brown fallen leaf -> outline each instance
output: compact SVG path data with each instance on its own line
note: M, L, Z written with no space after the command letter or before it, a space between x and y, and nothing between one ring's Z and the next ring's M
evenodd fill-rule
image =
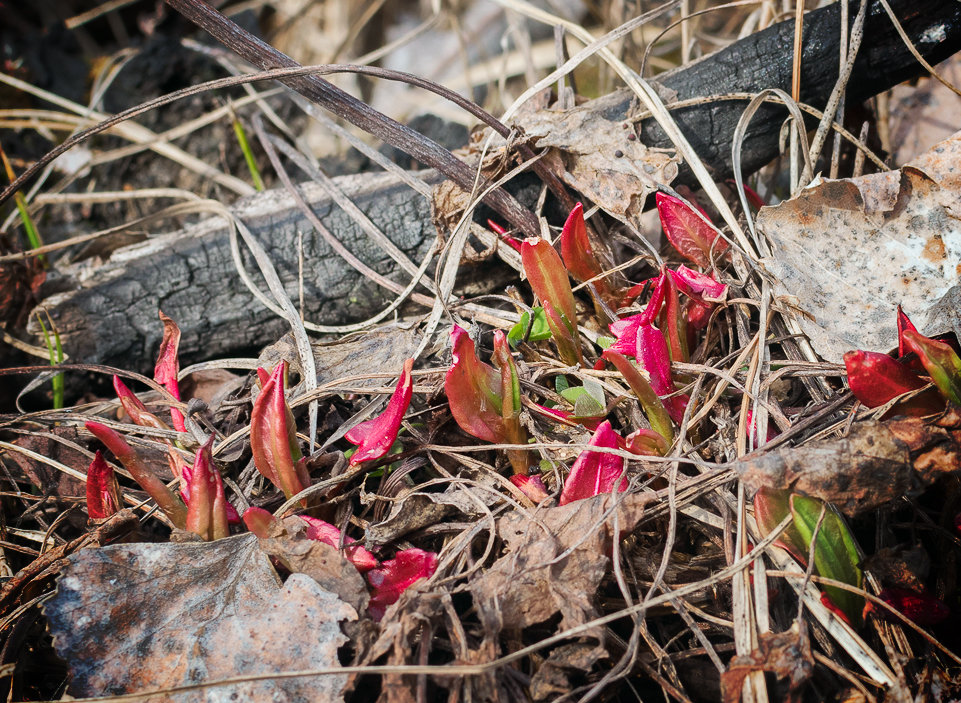
M810 642L805 625L799 630L796 621L790 630L779 633L760 633L758 647L748 655L734 657L721 677L722 700L726 703L737 703L741 698L742 687L746 677L754 671L773 672L779 680L787 680L789 693L788 701L800 700L800 687L814 672L814 661L811 651Z
M229 701L244 700L343 701L344 674L253 681L171 694L163 690L233 677L339 666L337 650L346 640L339 623L357 618L355 610L305 575L293 574L283 586L255 537L248 534L208 543L120 545L80 552L71 557L59 581L57 595L43 606L57 652L67 662L71 676L71 695L89 696L158 691L144 701Z
M852 179L816 182L794 198L773 207L762 208L757 223L772 245L772 256L762 261L772 279L775 295L787 297L805 313L798 321L819 355L829 361L839 363L845 351L863 349L884 352L897 345L895 308L899 303L926 335L940 334L950 326L950 322L930 318L929 311L956 284L961 268L961 132L936 146L901 169Z
M642 517L651 498L649 494L606 494L535 512L513 511L498 520L498 535L504 540L507 553L496 561L488 570L472 579L470 587L482 619L499 620L503 627L522 628L542 622L560 612L564 618L559 626L562 630L588 622L595 614L594 595L608 569L616 512L618 529L622 534L630 531Z
M961 470L961 410L951 407L944 415L937 418L897 418L881 422L871 421L855 423L847 436L745 456L737 465L741 481L752 493L763 487L791 490L835 504L838 509L850 516L878 507L934 482L943 475Z
M674 153L647 148L636 136L632 125L607 120L588 110L575 107L566 111L544 109L519 116L518 121L538 149L551 148L547 159L552 162L552 170L588 200L619 219L639 217L646 198L661 184L669 184L677 177L679 160Z

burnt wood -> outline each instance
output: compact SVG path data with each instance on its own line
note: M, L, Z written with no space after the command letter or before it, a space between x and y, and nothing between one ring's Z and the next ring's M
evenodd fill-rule
M181 348L186 362L250 351L272 342L286 331L286 323L255 300L236 274L230 252L228 232L221 219L215 218L175 233L155 236L146 242L119 250L104 264L94 268L89 261L62 267L51 279L49 290L58 290L41 304L51 312L72 361L110 364L136 371L150 371L160 339L159 307L180 323L183 333ZM393 295L365 279L334 255L283 191L271 191L246 198L233 208L267 249L293 299L297 301L298 239L303 234L305 263L305 317L321 324L341 324L364 319L382 308ZM792 20L761 31L697 62L663 75L658 81L681 99L778 87L790 93ZM371 174L348 177L339 183L364 212L415 262L427 254L435 238L428 201L389 176ZM878 2L871 4L863 42L847 92L849 102L866 99L924 71L901 41ZM838 78L839 9L837 4L805 15L801 100L821 109ZM961 4L952 0L895 0L891 4L921 53L934 64L961 49ZM731 134L745 103L724 101L675 111L675 117L706 164L721 178L731 174ZM381 273L406 284L409 276L370 242L361 229L314 186L305 185L305 196L323 222L344 244ZM786 111L773 107L759 110L745 143L743 162L746 172L760 167L778 154L778 131ZM636 109L627 93L622 90L576 108L593 111L611 120L630 119ZM671 146L649 119L642 124L641 139L652 146ZM526 201L516 185L512 190L519 201ZM260 280L250 261L247 268ZM852 2L852 21L858 5Z

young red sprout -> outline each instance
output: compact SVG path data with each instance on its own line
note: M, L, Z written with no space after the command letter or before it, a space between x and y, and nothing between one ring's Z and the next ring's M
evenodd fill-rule
M147 410L143 403L138 398L123 382L118 375L113 375L113 386L116 394L124 410L134 423L139 426L161 429L170 429L168 425Z
M229 531L226 506L228 505L219 471L213 466L211 451L214 438L212 434L205 444L198 449L191 472L190 483L190 496L187 507L186 530L196 534L206 541L211 541L229 537Z
M507 235L507 230L489 218L487 222L490 229L494 232L499 235L500 239L510 246L512 248L519 253L521 252L521 242L513 237Z
M549 495L541 477L537 474L531 475L519 474L515 474L510 477L511 482L529 499L536 505L547 499Z
M928 338L913 330L906 329L901 336L905 349L916 354L933 382L941 394L954 405L961 405L961 359L949 344Z
M378 568L370 570L366 575L372 590L368 612L375 621L381 621L388 607L397 601L405 590L421 579L431 577L436 570L438 558L436 553L410 548L397 553L393 559L386 561Z
M86 492L86 497L88 517L93 520L104 520L119 511L122 505L122 500L119 486L114 471L103 458L102 453L98 450L87 471Z
M154 379L166 388L176 400L180 401L179 378L179 366L178 351L181 334L178 325L161 311L159 311L159 316L164 326L164 331L154 372ZM181 432L186 432L183 414L175 407L170 410L174 428Z
M717 228L707 220L705 216L697 212L680 199L659 191L656 195L657 209L664 232L673 247L683 256L702 268L710 268L712 256L718 258L727 250L728 245Z
M641 366L648 374L650 378L650 385L663 402L668 413L673 420L680 424L690 398L686 395L666 397L674 393L676 389L671 373L671 361L666 341L663 334L653 324L644 324L639 327L636 339L636 356Z
M882 406L898 396L926 385L924 381L902 363L886 354L859 350L846 352L843 358L851 391L864 406L871 408Z
M386 455L397 439L402 420L411 402L413 385L411 375L414 359L407 359L394 391L384 411L376 417L359 424L346 433L345 438L358 447L349 461L352 466L368 461L376 460Z
M900 305L898 305L897 310L898 351L898 358L902 357L909 352L905 347L904 334L906 331L919 332L911 321Z
M576 309L568 273L555 249L546 240L539 238L527 238L522 245L521 252L524 269L533 292L542 303L550 330L562 361L570 365L583 365L583 359L578 341Z
M624 459L618 455L594 451L587 449L578 456L564 485L559 503L562 506L575 501L611 492L617 486L616 491L624 491L627 487L627 481L624 477ZM589 441L589 447L617 449L623 440L613 430L609 421L604 421Z
M660 328L668 330L665 336L668 343L671 359L677 361L686 363L689 359L687 330L680 303L677 286L671 272L665 267L662 271L661 276L664 292L664 306L661 315L662 324Z
M244 513L243 520L249 531L262 539L266 539L277 534L282 522L268 511L261 508L251 506ZM325 543L337 549L341 548L341 531L334 526L322 520L306 516L294 516L305 523L304 536L308 539ZM366 572L378 565L376 558L360 544L345 541L343 548L345 557L362 573Z
M269 376L263 369L257 369L262 385L261 391L254 403L251 417L250 438L254 463L259 472L281 490L288 499L305 488L309 482L300 462L302 456L297 442L295 422L285 397L286 362L281 362Z
M662 456L666 455L670 447L668 441L658 432L644 428L639 428L624 438L624 449L634 454L641 456Z
M561 253L564 265L573 277L583 283L591 282L600 298L606 302L613 303L614 299L610 284L606 278L601 277L603 270L592 248L585 223L582 204L578 202L569 214L561 233Z
M169 490L162 480L154 474L137 454L116 431L100 423L91 421L85 423L86 429L96 436L111 451L148 495L157 503L160 508L176 527L183 529L186 523L187 509L182 500Z
M950 608L940 599L930 593L915 591L903 588L892 587L883 589L878 595L879 598L919 626L926 627L938 625L949 617L951 613ZM865 617L870 613L893 620L889 613L882 608L868 602L865 607L864 612Z
M499 370L480 361L476 356L474 344L465 330L455 325L451 332L453 364L445 376L445 390L453 417L462 430L476 438L493 443L526 444L528 435L519 421L520 395L516 370L503 333L495 334L495 360L500 366ZM527 462L525 451L512 451L509 455L515 473L527 473Z

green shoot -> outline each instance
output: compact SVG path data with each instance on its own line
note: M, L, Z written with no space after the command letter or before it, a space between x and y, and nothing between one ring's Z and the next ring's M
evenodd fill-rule
M44 245L28 209L26 199L19 191L14 194L16 206L20 215L24 230L31 249L37 249ZM7 177L11 183L17 178L8 159L1 146L0 148L0 154ZM47 258L43 254L39 254L38 259L43 267L47 269L48 263Z
M254 187L258 191L264 191L264 185L252 151L243 126L239 119L234 114L232 117L232 123L235 134L245 159L248 168L250 172Z
M60 336L48 313L48 320L53 334L53 338L39 313L37 313L37 318L44 336L45 342L48 352L50 366L56 366L63 362L63 353ZM53 395L53 407L58 410L64 408L64 381L62 373L56 373L51 380Z

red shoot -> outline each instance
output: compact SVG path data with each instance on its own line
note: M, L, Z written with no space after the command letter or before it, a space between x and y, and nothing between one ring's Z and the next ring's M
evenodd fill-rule
M322 542L339 549L342 535L341 530L331 524L319 519L303 515L298 517L307 524L306 535L308 539ZM344 552L347 559L362 573L378 566L378 561L369 551L359 544L352 543L350 540L346 540L344 546Z
M179 381L179 368L178 351L181 334L180 330L176 323L159 310L159 316L164 326L164 332L154 372L154 379L166 388L176 400L180 400ZM186 432L183 415L178 408L171 408L171 415L174 427L181 432Z
M662 333L651 324L639 326L636 340L637 346L636 356L642 367L649 374L651 386L655 392L663 401L668 413L675 422L681 423L689 399L686 395L667 398L663 397L675 393L675 386L671 374L671 362L666 341Z
M928 338L911 329L906 329L901 336L906 350L913 352L917 355L931 379L942 395L955 405L961 405L961 359L949 344Z
M350 461L351 466L383 457L396 441L402 420L410 404L412 395L412 386L411 371L415 360L407 359L394 391L385 409L379 416L355 426L344 436L347 440L358 446Z
M214 438L212 434L209 439L197 452L191 472L190 487L190 498L187 509L186 529L198 535L207 541L222 539L229 536L229 531L226 508L227 504L222 481L218 470L212 464L211 450Z
M527 444L527 434L520 422L521 400L519 379L516 368L505 333L501 330L494 330L494 352L492 359L500 374L501 413L507 442L513 444ZM515 473L526 474L528 467L528 455L525 450L511 449L507 453Z
M502 415L501 374L495 369L477 358L474 344L465 330L455 324L451 333L453 363L445 378L445 390L453 417L459 426L471 436L493 443L508 442Z
M149 427L160 429L170 429L167 425L153 414L146 410L145 406L137 397L123 382L117 375L113 375L113 385L117 396L120 401L122 406L133 422L138 426Z
M289 498L306 488L305 478L296 465L301 456L297 441L294 419L285 398L286 362L282 362L275 369L263 386L254 404L251 417L250 438L254 462L257 469ZM258 369L259 377L263 379L262 370Z
M243 515L243 521L250 532L254 534L259 538L266 539L271 536L272 527L281 521L268 511L258 507L251 506L247 508Z
M566 363L571 365L584 364L577 336L577 321L575 303L567 272L559 256L548 241L538 238L528 238L522 245L521 254L526 275L533 291L542 304L560 357Z
M624 477L624 461L622 457L613 454L597 452L589 449L582 452L576 461L564 485L559 503L562 506L575 501L610 492L617 486L618 491L626 490L628 481ZM617 449L619 445L619 436L613 430L609 422L605 421L600 426L589 442L590 447Z
M717 259L728 247L727 242L720 236L720 232L703 216L678 198L660 192L656 194L657 207L663 229L668 239L679 254L701 267L710 268L712 255Z
M634 454L642 456L662 456L666 455L670 447L668 441L658 432L644 428L639 428L627 436L624 441L624 449Z
M903 364L887 355L875 352L857 350L845 353L843 357L848 376L848 382L852 392L859 401L868 408L878 407L905 393L927 385L914 373Z
M511 482L529 499L536 505L547 499L549 495L545 486L540 476L536 474L532 475L519 474L515 474L510 477Z
M163 482L153 473L119 433L100 423L91 421L85 423L85 427L101 441L105 444L138 483L158 505L176 527L183 529L186 523L187 510L180 498L170 491Z
M433 575L437 567L437 554L413 548L398 552L394 559L386 561L379 567L368 572L367 577L372 590L369 612L374 621L381 621L387 608L398 600L403 591L422 578L428 578Z
M918 332L918 331L907 315L903 311L902 307L898 304L897 309L898 352L898 357L903 357L908 351L905 347L903 336L906 331Z
M119 486L114 472L104 459L99 449L87 470L86 495L88 518L93 519L106 519L121 509L122 501Z
M592 248L584 220L582 204L577 203L568 216L561 234L561 252L564 264L569 272L578 280L584 283L591 281L599 296L605 301L609 301L613 299L609 282L604 278L600 277L603 270Z
M938 625L950 616L950 608L941 600L935 596L925 592L919 592L907 589L891 587L883 589L878 595L878 597L918 625L925 627ZM865 609L884 616L885 610L869 604Z

